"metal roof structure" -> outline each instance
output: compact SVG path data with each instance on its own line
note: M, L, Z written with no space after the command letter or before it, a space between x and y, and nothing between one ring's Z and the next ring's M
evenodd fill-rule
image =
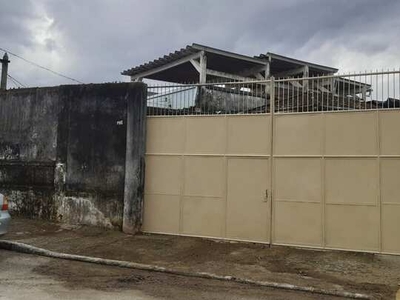
M313 63L300 60L273 53L269 52L265 54L261 54L256 58L263 59L268 59L271 63L271 74L279 74L279 72L283 72L288 69L291 69L301 67L307 65L309 69L310 76L315 75L325 74L333 74L339 71L337 70L339 69L331 67Z
M258 79L264 79L270 76L280 77L300 75L307 76L332 74L339 71L335 68L316 64L295 59L272 53L261 54L257 56L248 56L194 43L174 52L154 60L123 71L120 74L130 76L133 81L145 78L170 82L183 83L191 82L196 83L198 82L203 83L215 80L221 78L225 78L236 81L242 81Z

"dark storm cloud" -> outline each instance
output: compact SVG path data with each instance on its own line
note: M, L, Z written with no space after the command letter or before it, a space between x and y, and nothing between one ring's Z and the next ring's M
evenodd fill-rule
M25 38L28 34L28 29L25 25L25 20L30 20L34 18L34 16L32 13L32 6L30 2L22 1L1 1L0 4L0 40L2 44L7 43L14 46L21 45L29 46L30 42Z
M121 80L120 71L153 59L195 42L250 55L256 55L269 51L304 59L312 59L319 63L342 67L342 62L350 60L353 56L360 57L360 61L354 61L353 69L362 68L367 58L382 55L393 63L393 56L399 46L400 22L398 16L400 9L400 1L354 0L302 0L271 1L253 0L242 1L222 0L189 1L185 0L153 1L101 0L86 1L74 0L60 0L10 1L2 0L7 5L0 11L0 25L4 33L0 34L0 47L8 47L29 57L31 52L33 58L60 71L86 82L97 82ZM68 82L61 78L55 78L50 74L30 68L25 69L21 63L14 63L14 74L18 75L30 84L56 84ZM39 28L36 36L35 23Z

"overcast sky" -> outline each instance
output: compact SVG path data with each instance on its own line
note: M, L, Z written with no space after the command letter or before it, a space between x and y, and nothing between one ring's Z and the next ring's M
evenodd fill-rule
M98 0L0 0L0 46L39 64L87 83L96 82L122 81L129 79L120 75L121 71L164 55L194 42L252 56L269 51L338 68L343 72L393 68L400 69L400 1L394 0L236 0ZM41 86L74 83L32 66L10 55L9 73L24 84L30 86Z

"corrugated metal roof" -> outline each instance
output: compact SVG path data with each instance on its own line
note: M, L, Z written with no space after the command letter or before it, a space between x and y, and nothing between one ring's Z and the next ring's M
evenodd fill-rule
M259 64L261 65L265 64L265 60L258 58L239 54L206 46L194 43L191 45L187 45L186 47L154 60L138 66L123 71L121 74L131 76L139 74L162 66L201 51L203 51L206 53L211 53L216 55L220 55L224 57L228 57L244 61L255 64Z
M154 60L135 67L125 70L120 74L124 75L128 75L130 76L138 74L161 66L174 61L195 53L201 51L189 45L184 48L181 48L181 49L174 52L169 53L169 54Z
M275 65L279 67L281 63L283 68L285 64L306 65L315 70L322 72L336 73L338 69L308 62L295 59L272 53L261 54L253 57L239 54L202 45L193 43L192 45L187 45L186 47L154 60L126 70L120 73L123 75L133 76L161 67L170 63L204 50L205 53L211 53L214 55L220 56L221 58L226 57L237 60L239 64L240 61L258 65L256 64L264 65L269 59L273 60Z
M338 69L331 67L323 65L313 63L305 61L292 58L278 54L268 52L265 54L261 54L257 56L255 56L256 58L268 60L270 58L272 59L270 60L283 61L300 65L307 65L312 68L315 69L323 71L327 71L333 73L337 73Z

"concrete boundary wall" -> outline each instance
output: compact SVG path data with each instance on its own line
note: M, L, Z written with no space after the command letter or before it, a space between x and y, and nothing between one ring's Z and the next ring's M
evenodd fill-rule
M376 111L333 112L296 114L274 114L272 129L270 115L148 117L144 222L143 230L149 232L218 238L317 248L400 254L400 237L398 230L400 223L400 187L398 183L400 171L400 110L380 110Z
M0 191L10 199L11 214L66 222L122 228L124 220L124 208L131 205L130 213L125 220L133 228L139 227L141 222L141 205L143 197L144 151L146 95L146 86L142 83L122 83L118 84L95 84L9 90L0 92ZM125 184L127 155L127 146L132 150L128 162L139 161L139 166L130 184ZM124 190L127 185L131 194L126 196Z

